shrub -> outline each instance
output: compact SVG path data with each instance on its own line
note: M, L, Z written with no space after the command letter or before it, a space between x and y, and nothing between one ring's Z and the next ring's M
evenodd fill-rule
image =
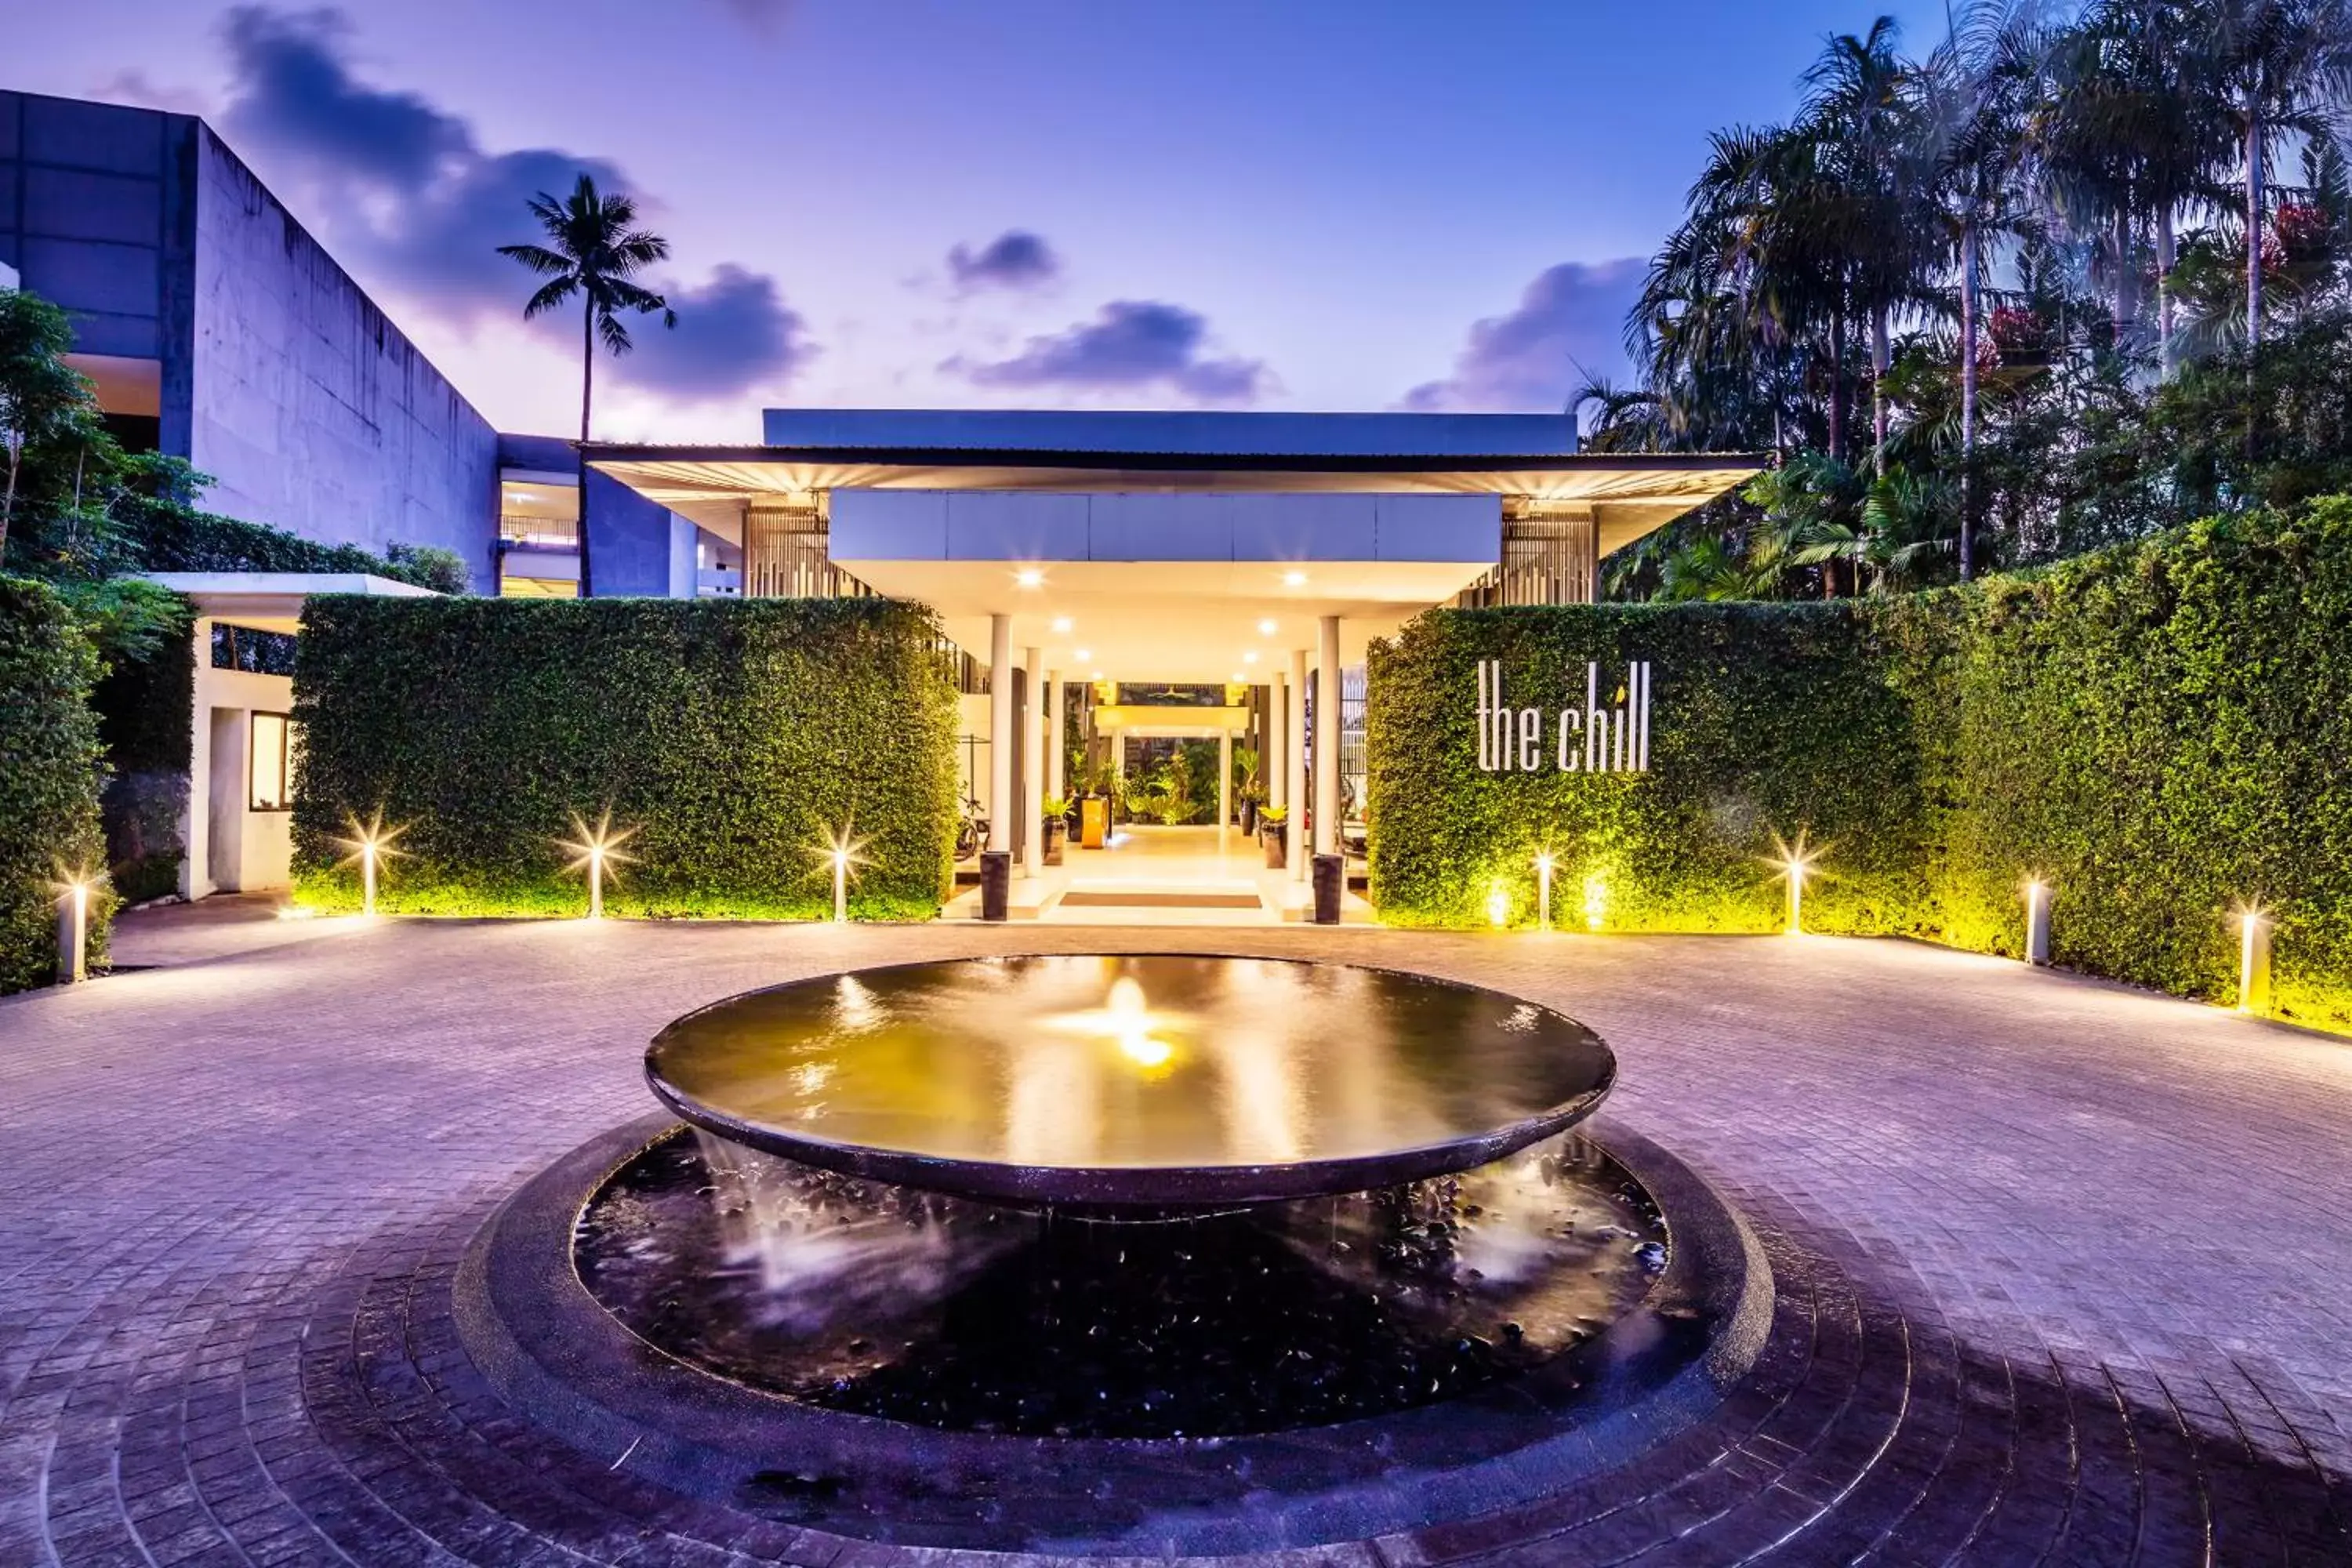
M99 674L98 654L69 609L47 585L22 578L0 577L0 994L46 983L56 972L57 878L61 869L100 870L106 861L98 810L103 768L89 691ZM93 962L102 957L111 899L100 896L92 904L89 955Z
M579 914L585 883L561 846L575 816L634 830L605 904L613 913L809 919L830 913L829 868L819 851L847 825L865 842L849 903L863 919L934 915L949 886L956 815L956 703L928 611L883 599L751 601L407 599L320 595L307 605L294 684L304 742L293 825L298 896L314 906L353 908L360 892L345 840L353 816L403 829L381 885L380 908L439 914Z
M1573 921L1588 872L1605 879L1607 924L1619 929L1769 930L1780 924L1781 891L1769 862L1776 833L1825 850L1805 903L1811 930L1914 933L1980 952L2021 952L2023 882L2035 876L2052 885L2056 962L2181 994L2234 1000L2237 902L2259 900L2274 921L2278 1013L2330 1028L2352 1027L2352 500L2334 498L2293 513L2254 513L2198 525L2024 575L1909 598L1819 605L1688 605L1428 613L1373 651L1369 720L1372 893L1385 921L1419 924L1485 924L1489 889L1505 887L1515 921L1532 920L1535 852L1558 855L1555 919ZM1652 772L1600 775L1479 773L1474 723L1476 660L1502 660L1513 699L1559 709L1581 695L1584 661L1598 658L1612 682L1637 657L1654 666Z

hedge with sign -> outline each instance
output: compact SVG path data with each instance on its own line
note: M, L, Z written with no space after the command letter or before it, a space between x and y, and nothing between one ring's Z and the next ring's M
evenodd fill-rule
M1808 928L1829 932L1914 934L1979 951L2016 954L2022 945L2023 883L2037 877L2051 886L2057 963L2192 995L2234 1001L2238 907L2258 901L2274 925L2276 1011L2325 1027L2352 1027L2352 500L2335 498L2297 512L2221 520L2025 575L1914 597L1824 604L1637 605L1428 613L1373 653L1369 722L1372 897L1392 923L1484 925L1496 892L1513 924L1533 920L1536 853L1555 854L1555 923L1585 924L1588 902L1607 929L1773 931L1783 920L1782 847L1802 841L1820 856L1804 897ZM1548 743L1566 706L1582 707L1588 660L1614 686L1634 658L1650 661L1653 690L1650 772L1575 773L1481 772L1476 749L1477 661L1500 660L1509 703L1540 706Z
M463 915L578 915L586 908L586 878L573 862L574 819L627 833L604 902L612 915L813 919L831 913L829 844L845 831L861 844L849 890L850 913L867 920L932 916L949 889L956 813L956 700L928 611L882 599L742 601L436 599L319 596L306 608L294 682L301 743L293 826L298 896L314 908L353 909L362 896L351 843L355 824L378 821L396 835L380 879L379 907L388 911Z

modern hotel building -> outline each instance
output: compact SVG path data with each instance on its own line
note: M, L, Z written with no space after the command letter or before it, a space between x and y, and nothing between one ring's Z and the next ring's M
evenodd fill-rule
M572 595L584 537L599 595L898 596L930 605L963 654L969 787L1005 847L1034 868L1038 801L1063 786L1064 747L1044 742L1068 697L1102 737L1207 736L1257 744L1277 804L1315 752L1315 848L1331 848L1346 817L1339 701L1303 708L1309 688L1337 693L1371 640L1430 605L1575 603L1595 598L1601 557L1727 489L1753 468L1739 458L1584 455L1566 416L769 410L756 447L593 445L496 432L204 123L193 116L0 92L0 268L73 313L81 367L123 439L180 455L216 478L214 509L328 542L438 544L458 552L481 592ZM183 892L272 886L284 878L282 793L251 782L291 702L283 674L217 664L215 625L285 633L307 593L369 584L179 578L199 608L196 744ZM1121 684L1224 688L1224 704L1174 711L1117 701Z

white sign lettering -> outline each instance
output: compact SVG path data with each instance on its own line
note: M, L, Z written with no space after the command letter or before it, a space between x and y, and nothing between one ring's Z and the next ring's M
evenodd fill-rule
M1575 773L1647 772L1649 765L1651 665L1645 660L1628 663L1626 679L1603 705L1598 662L1589 662L1583 706L1560 710L1550 760L1559 771ZM1478 665L1478 767L1485 772L1539 773L1545 765L1544 710L1539 706L1513 707L1507 696L1500 660L1481 660Z

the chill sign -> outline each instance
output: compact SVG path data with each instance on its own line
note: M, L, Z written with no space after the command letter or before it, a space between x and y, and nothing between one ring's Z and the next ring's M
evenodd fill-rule
M1538 706L1513 707L1507 692L1500 660L1478 662L1478 766L1482 771L1535 773L1549 764L1565 773L1648 772L1651 677L1647 660L1628 663L1626 679L1607 706L1601 700L1601 665L1588 662L1585 704L1560 709L1551 745L1545 744L1546 710Z

